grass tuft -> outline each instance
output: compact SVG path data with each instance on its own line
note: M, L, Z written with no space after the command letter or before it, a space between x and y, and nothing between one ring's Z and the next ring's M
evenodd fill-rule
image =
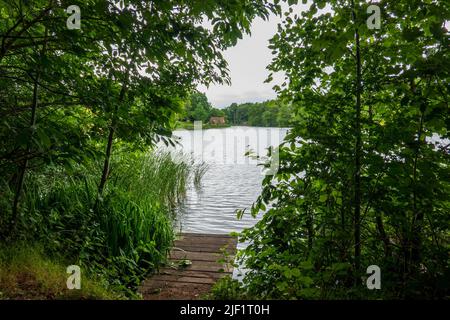
M123 297L101 285L101 281L95 280L85 275L83 270L81 274L81 290L71 290L67 289L66 283L68 275L66 272L67 265L58 260L52 259L46 256L42 247L37 245L31 246L27 244L15 244L0 247L0 299L30 300L39 299L119 299Z

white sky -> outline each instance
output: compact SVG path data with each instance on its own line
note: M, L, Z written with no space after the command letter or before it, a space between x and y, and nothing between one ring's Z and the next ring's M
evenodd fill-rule
M277 25L282 21L281 17L271 15L269 21L258 18L253 22L251 30L251 36L245 35L242 40L238 41L237 45L224 52L224 57L228 63L232 85L212 85L208 88L201 86L197 87L199 91L205 93L214 107L219 108L223 108L228 106L233 103L258 102L276 98L276 94L272 88L275 84L279 84L283 82L283 74L276 74L272 83L264 83L270 73L266 68L270 63L272 59L271 51L268 47L269 41L277 31ZM309 0L307 5L303 5L299 0L300 4L293 6L299 13L310 5ZM289 8L287 4L283 4L283 12ZM326 12L330 11L328 4L324 11ZM449 28L449 22L447 22L445 27Z
M251 30L251 36L245 35L242 40L238 41L237 45L225 51L224 56L229 65L230 74L232 85L212 85L208 88L201 86L197 87L199 91L205 93L214 107L223 108L228 106L233 103L258 102L276 98L276 94L272 88L276 83L282 82L282 75L276 75L273 82L269 84L263 82L268 78L269 72L266 68L270 63L272 59L271 51L268 47L269 41L277 31L277 24L281 22L281 18L271 14L269 21L258 18L253 22Z
M232 82L231 86L225 85L211 85L208 89L203 86L197 88L202 92L206 93L207 97L214 107L223 108L228 106L234 102L238 103L262 101L275 98L277 94L272 90L273 84L263 83L270 72L266 69L272 58L271 51L268 47L270 38L274 35L277 29L277 24L281 19L275 16L271 16L268 22L259 18L252 23L252 36L246 35L238 42L236 46L225 51L224 56L228 63Z

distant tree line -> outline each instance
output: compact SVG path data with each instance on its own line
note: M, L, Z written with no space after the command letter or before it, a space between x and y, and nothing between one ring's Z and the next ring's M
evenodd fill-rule
M226 116L228 122L234 125L263 126L261 127L288 127L290 120L292 117L292 111L289 105L279 100L271 100L259 103L248 103L238 104L234 103L223 110Z
M252 103L246 103L240 104L234 103L223 109L214 108L204 93L193 92L184 104L184 112L181 117L182 121L186 122L201 121L204 123L208 123L211 117L225 117L228 124L235 125L242 125L268 127L289 127L292 116L292 109L289 104L285 103L280 100L270 100L262 102Z

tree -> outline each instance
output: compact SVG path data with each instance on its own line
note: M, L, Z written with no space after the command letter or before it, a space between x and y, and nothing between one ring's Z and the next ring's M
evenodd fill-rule
M210 114L212 110L212 107L207 98L205 94L196 92L195 92L190 95L189 100L186 105L186 119L191 122L196 121L201 121L205 123L209 121Z
M449 211L449 147L439 142L448 137L449 35L443 24L449 19L450 12L443 0L430 3L403 1L382 1L378 3L383 13L381 30L370 30L367 26L367 4L362 1L327 1L315 0L308 10L299 15L291 10L271 42L275 55L269 70L286 73L286 83L276 87L281 97L293 106L295 113L292 129L279 149L280 168L276 175L265 178L261 195L250 211L255 215L271 205L257 226L244 232L244 239L252 242L244 254L244 262L250 270L244 280L252 294L272 298L298 298L367 297L368 293L360 281L367 266L375 264L383 269L383 292L370 295L390 297L445 297L449 291L437 285L449 275L447 236L450 224L444 213ZM320 11L327 3L332 11Z
M225 117L225 112L223 110L219 109L213 108L210 113L210 116L213 117Z
M276 123L277 121L278 126L283 127L287 127L290 125L290 121L292 117L293 113L289 105L285 103L281 103L277 116Z

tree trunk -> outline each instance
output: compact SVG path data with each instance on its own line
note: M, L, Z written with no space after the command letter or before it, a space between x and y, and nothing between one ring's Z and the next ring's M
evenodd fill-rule
M107 145L105 153L105 157L102 174L100 182L98 188L98 196L102 195L109 175L110 169L110 161L114 136L117 124L117 115L119 104L123 102L126 90L126 86L125 83L122 87L120 92L118 104L117 104L112 118L110 127L109 132Z
M416 149L413 166L413 214L414 214L412 223L411 234L412 238L411 245L411 262L416 264L420 261L421 241L422 225L424 217L423 211L417 207L417 169L419 158L420 151L421 147L421 142L423 131L424 114L425 110L422 110L420 120L417 141Z
M390 255L390 242L385 230L382 216L381 212L377 212L376 215L376 220L377 230L380 237L383 242L385 254L385 256L387 259Z
M354 265L356 274L360 272L361 240L360 222L361 212L361 168L362 148L361 125L361 104L362 84L361 61L360 39L359 30L355 26L356 63L356 80L355 93L356 97L355 114L355 130L356 140L354 153L355 159L355 167L354 182L355 186L354 195L354 251ZM353 10L353 16L354 22L356 25L356 13L354 3L352 0Z
M28 159L27 155L31 152L31 142L34 134L34 130L36 123L36 111L38 104L38 82L40 77L40 73L38 72L35 79L33 91L33 97L31 114L30 127L30 135L28 139L26 150L26 154L25 158L22 162L17 180L15 194L13 204L12 211L11 232L13 228L14 230L18 217L18 208L23 186L25 176L28 164Z
M13 201L10 234L14 232L19 216L19 205L20 199L22 192L27 169L28 165L28 155L31 151L32 145L32 141L34 134L36 123L37 111L39 100L39 82L41 75L42 70L42 66L39 64L36 75L34 79L33 96L31 108L31 114L29 130L30 130L30 135L28 139L26 148L25 157L21 164L19 174L18 174L14 198ZM45 33L44 42L40 55L41 59L45 55L47 44L48 31L49 30L45 29Z

